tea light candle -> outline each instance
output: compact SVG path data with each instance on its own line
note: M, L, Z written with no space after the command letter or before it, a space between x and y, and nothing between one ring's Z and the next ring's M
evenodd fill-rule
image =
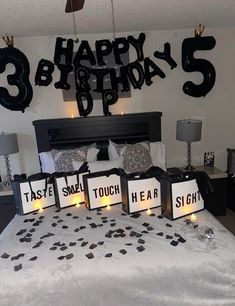
M78 208L81 206L80 203L77 203L76 206Z
M44 210L42 207L40 207L39 211L41 214Z
M106 210L111 210L111 206L109 205L107 205Z
M190 218L190 221L193 222L197 221L197 216L194 214L192 214Z
M149 216L152 212L150 208L147 209L147 213Z

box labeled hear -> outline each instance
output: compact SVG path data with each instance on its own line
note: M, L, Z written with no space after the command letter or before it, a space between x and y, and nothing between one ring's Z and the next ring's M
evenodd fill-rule
M122 206L124 211L128 213L132 213L142 211L153 208L161 206L161 190L160 183L155 177L147 178L141 178L137 175L133 177L128 176L124 177L121 177L122 197Z

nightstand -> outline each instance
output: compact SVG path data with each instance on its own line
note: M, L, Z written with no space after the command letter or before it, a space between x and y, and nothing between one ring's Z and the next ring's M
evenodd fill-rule
M208 195L205 200L205 208L206 208L215 216L221 216L226 215L226 211L228 200L228 176L226 172L219 169L215 167L201 166L196 166L194 171L202 171L206 172L210 179L214 190L214 192ZM183 170L182 168L179 169Z
M0 234L14 216L16 212L16 210L14 202L13 192L11 189L11 187L7 187L0 183Z

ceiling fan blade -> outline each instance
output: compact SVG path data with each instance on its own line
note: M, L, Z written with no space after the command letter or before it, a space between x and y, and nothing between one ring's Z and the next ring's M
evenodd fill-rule
M85 0L67 0L66 6L65 8L65 12L68 13L74 12L82 9L84 4Z

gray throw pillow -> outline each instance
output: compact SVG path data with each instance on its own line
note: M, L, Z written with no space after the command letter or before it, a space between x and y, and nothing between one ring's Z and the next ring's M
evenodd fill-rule
M123 164L124 170L128 173L133 173L138 172L136 173L145 172L152 166L152 161L149 149L144 145L140 144L127 144L127 145L117 148L118 153L119 153L123 160Z
M54 160L55 166L55 171L58 172L69 172L74 170L73 166L72 161L78 161L85 162L86 160L88 148L86 147L81 147L81 148L70 150L61 150L53 149L51 150L52 156Z

